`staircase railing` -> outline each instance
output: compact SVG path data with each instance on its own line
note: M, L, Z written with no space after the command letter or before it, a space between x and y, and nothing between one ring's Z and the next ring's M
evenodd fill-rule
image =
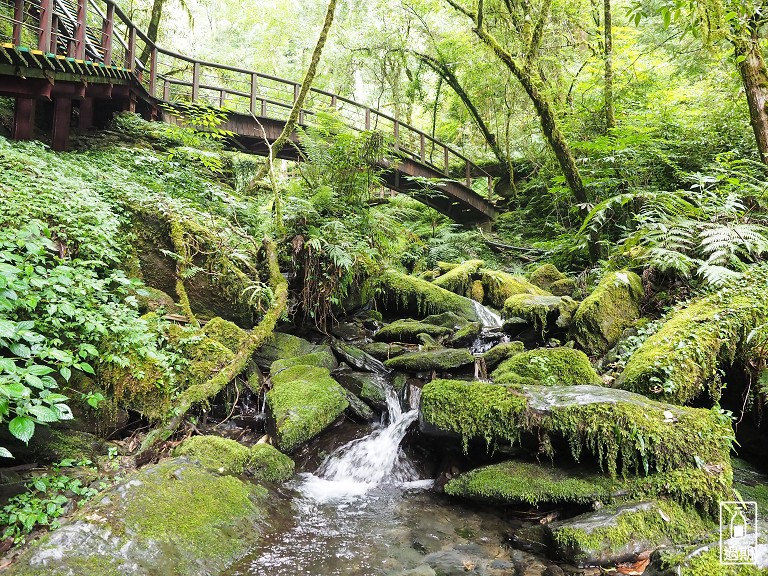
M241 68L199 60L161 48L148 38L112 0L0 0L0 42L100 64L107 67L117 67L131 72L151 98L169 103L180 102L199 102L243 114L279 120L286 120L302 88L300 83ZM327 91L311 88L298 121L303 124L305 116L320 110L335 110L350 127L359 130L376 130L390 135L397 154L427 166L448 178L461 180L471 190L475 179L482 179L487 187L487 199L491 201L492 181L490 174L453 148L388 114Z

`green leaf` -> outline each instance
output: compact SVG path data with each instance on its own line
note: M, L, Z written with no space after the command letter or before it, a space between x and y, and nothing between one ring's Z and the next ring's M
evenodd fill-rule
M59 374L63 377L65 381L69 382L71 375L71 369L65 366L59 369Z
M48 423L55 422L59 420L59 412L51 409L45 406L39 405L29 407L28 412L36 418L39 422Z
M34 364L25 368L28 372L37 376L43 376L55 372L52 368L42 365Z
M92 366L88 363L84 362L80 362L80 363L74 365L80 370L89 374L95 374L95 372Z
M16 364L12 359L6 358L0 358L0 372L14 373L16 368Z
M14 458L11 452L5 448L1 446L0 447L0 457L10 458Z
M8 320L0 319L0 338L13 338L16 332L16 324L13 322Z
M69 420L74 419L71 409L68 405L62 403L58 403L53 406L53 409L57 410L58 414L58 420Z
M31 358L31 349L27 346L20 343L16 342L9 345L8 347L12 354L21 358Z
M34 434L35 428L35 424L32 419L24 416L18 416L9 422L8 428L11 434L23 442L28 443Z

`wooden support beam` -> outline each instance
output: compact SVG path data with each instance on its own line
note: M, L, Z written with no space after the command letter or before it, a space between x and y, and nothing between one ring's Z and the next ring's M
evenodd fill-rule
M17 97L15 102L14 119L12 134L13 140L29 140L32 138L34 122L35 100L31 98Z
M20 47L22 39L22 25L24 13L24 0L15 0L14 7L13 38L13 44Z
M126 51L126 58L125 67L131 71L135 71L136 47L136 37L137 39L136 30L134 27L130 27L128 35L128 43Z
M87 0L77 0L77 19L74 36L74 52L73 56L77 59L84 60L86 52L85 48L86 40L87 16Z
M107 66L112 66L112 56L114 27L115 5L108 2L107 6L106 17L102 25L102 41L103 63Z
M53 124L52 145L52 149L56 151L64 151L67 149L70 130L70 126L72 107L72 100L67 98L57 98L54 102Z
M258 78L257 74L253 73L251 75L250 98L250 113L254 116L258 115L257 111L258 91Z
M426 137L424 133L420 133L420 158L421 162L425 162L426 153Z
M58 47L58 39L59 19L58 15L54 14L52 18L52 28L50 38L50 43L48 51L53 54L57 54L59 52Z
M79 111L79 115L78 130L85 131L92 129L94 122L94 107L95 103L93 98L87 97L80 102Z
M445 175L449 175L449 150L448 148L444 146L443 148L444 154L444 173Z
M47 52L50 50L53 14L53 0L40 0L40 27L38 39L38 49Z
M192 102L196 102L198 98L200 85L200 73L201 75L200 67L200 63L196 61L193 65L192 95Z
M365 130L370 130L371 128L371 112L370 108L365 107Z
M157 72L158 51L156 47L152 47L150 51L150 73L148 91L151 97L156 97Z
M394 148L396 152L400 149L399 134L400 124L398 120L394 120Z

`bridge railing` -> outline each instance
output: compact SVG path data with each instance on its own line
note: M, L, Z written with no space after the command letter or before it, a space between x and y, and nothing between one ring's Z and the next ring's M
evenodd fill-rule
M299 83L241 68L199 60L161 48L148 38L112 0L0 0L0 41L72 58L124 69L134 74L149 96L165 102L199 102L228 109L238 113L285 121L302 88ZM492 193L492 176L461 153L391 115L359 104L349 99L323 90L312 88L301 112L299 122L319 110L335 110L350 127L359 130L377 130L389 135L398 154L427 166L448 178L462 180L469 189L476 179L485 179L489 201Z

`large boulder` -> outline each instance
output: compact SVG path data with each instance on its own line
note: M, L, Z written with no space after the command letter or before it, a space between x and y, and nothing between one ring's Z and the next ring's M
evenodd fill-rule
M324 346L317 351L309 354L280 359L273 362L270 367L270 375L273 376L288 368L300 365L320 367L333 371L338 367L338 362L329 346Z
M543 337L548 333L566 331L571 323L574 314L578 307L578 303L566 296L562 297L550 295L522 294L517 294L509 297L504 303L502 314L503 319L522 319L525 325L531 326Z
M334 422L342 414L349 404L346 393L342 386L331 377L328 369L317 367L300 365L285 369L272 378L272 388L267 394L267 402L271 415L278 446L281 451L289 453L319 434Z
M472 353L467 349L455 349L446 348L419 352L412 352L401 355L386 361L385 366L390 369L408 372L429 372L434 371L443 372L451 369L474 364L475 359Z
M383 327L375 334L374 339L381 342L395 342L418 343L418 334L427 334L433 337L438 338L446 336L452 333L452 329L445 327L409 319L401 319Z
M220 573L255 546L261 537L270 498L265 488L228 475L222 475L181 458L174 458L140 470L105 492L76 512L73 517L58 529L47 534L29 548L6 573L15 576L141 576L160 573L202 576Z
M567 279L567 276L558 270L553 264L547 263L536 268L530 275L530 282L541 289L551 292L551 286L556 282Z
M505 301L511 296L518 294L546 295L549 293L533 284L521 276L513 275L505 272L487 269L481 269L480 272L486 302L495 308L500 309L504 306Z
M484 264L483 260L468 260L455 267L433 280L433 284L439 286L457 294L464 295L471 293L471 288L473 281L473 277Z
M289 334L278 332L274 332L267 340L254 354L253 358L257 365L265 369L269 369L274 361L281 359L286 359L322 351L323 346L314 344L302 338Z
M547 385L561 385L565 386L582 384L601 385L602 381L592 366L588 358L583 352L566 347L536 349L519 353L501 363L491 376L496 384L510 384L523 383Z
M505 342L495 345L482 355L486 365L486 368L490 370L505 360L525 351L525 347L522 341L512 341L510 342Z
M626 271L612 272L603 277L596 289L582 302L574 315L571 330L572 337L587 354L596 356L604 354L617 343L624 330L635 322L640 316L639 304L644 292L641 280L634 272Z

